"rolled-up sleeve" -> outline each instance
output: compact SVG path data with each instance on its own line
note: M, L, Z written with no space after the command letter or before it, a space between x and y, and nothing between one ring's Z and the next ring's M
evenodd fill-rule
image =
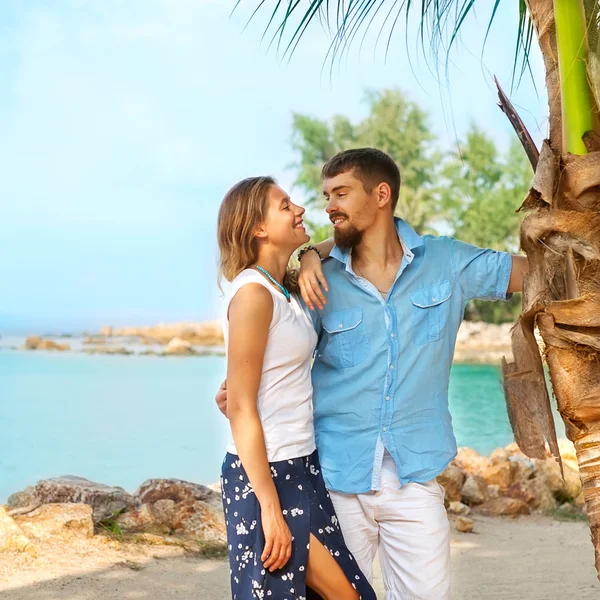
M461 287L465 300L477 299L490 300L501 300L506 301L510 299L512 295L507 293L512 267L512 257L509 253L497 251L490 249L483 249L449 237L451 260L455 279Z

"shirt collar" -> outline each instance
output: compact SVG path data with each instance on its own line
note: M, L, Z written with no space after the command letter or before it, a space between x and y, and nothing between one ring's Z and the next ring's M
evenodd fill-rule
M416 248L423 245L423 238L407 223L403 220L397 217L394 217L394 221L397 232L405 253L407 248L411 252ZM348 267L351 251L347 249L342 249L334 245L334 246L329 256L336 259Z

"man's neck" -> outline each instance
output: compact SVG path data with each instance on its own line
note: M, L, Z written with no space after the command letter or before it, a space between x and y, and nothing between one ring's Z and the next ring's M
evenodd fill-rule
M352 251L352 258L353 264L360 266L369 266L384 270L391 265L399 265L403 256L403 249L395 226L395 222L391 220L383 227L379 226L370 228L364 232L362 240Z

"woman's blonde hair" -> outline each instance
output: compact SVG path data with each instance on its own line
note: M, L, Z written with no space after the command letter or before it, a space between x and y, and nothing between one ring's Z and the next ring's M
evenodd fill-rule
M265 221L269 205L268 201L269 191L276 183L272 177L266 176L246 178L234 185L226 194L221 204L218 215L217 236L220 256L219 261L219 286L223 277L230 281L258 260L259 245L255 235L256 229ZM286 278L286 287L296 290L295 273L289 272Z

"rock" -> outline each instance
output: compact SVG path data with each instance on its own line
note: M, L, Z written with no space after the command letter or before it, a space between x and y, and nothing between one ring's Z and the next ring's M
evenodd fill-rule
M144 482L137 490L134 495L137 504L154 504L159 501L167 499L177 503L190 500L206 502L214 508L222 511L222 503L220 495L206 486L177 479L152 479Z
M478 507L478 511L482 514L490 516L513 516L526 515L530 513L530 509L526 502L518 499L506 497L498 497L500 498L492 499Z
M164 352L165 355L192 355L197 354L193 347L191 343L182 339L178 337L174 337L168 344Z
M113 335L113 328L110 326L105 326L100 329L100 335L104 337L112 337Z
M470 507L462 503L457 501L452 501L454 502L450 502L448 509L447 509L449 513L463 516L467 516L471 511Z
M154 343L167 344L176 337L193 345L198 346L224 346L224 340L221 325L219 321L211 321L202 323L184 323L164 324L153 326L119 328L113 331L113 336L143 338Z
M24 346L25 350L47 350L66 351L70 350L70 346L67 344L60 344L51 340L44 340L39 336L31 336L26 339Z
M37 349L37 348L42 341L42 338L39 336L29 336L31 337L27 337L25 341L24 348L28 350L33 350Z
M564 479L563 480L558 462L553 459L549 459L544 461L537 461L537 465L535 477L544 480L546 485L559 500L566 500L573 501L580 493L582 488L578 470L574 470L571 462L567 460L563 462Z
M0 506L0 553L8 551L24 552L34 557L36 553L35 548L31 542L26 536L23 531L13 519L9 517L4 507Z
M539 477L535 477L528 481L527 484L535 495L535 500L533 506L537 511L546 514L552 514L557 508L558 504L550 488L548 487L544 478Z
M481 476L488 484L497 485L502 490L507 488L512 484L518 468L514 463L507 458L506 460L501 460L491 464L482 471Z
M37 349L39 350L62 351L70 351L71 347L67 344L60 344L55 342L51 340L43 340L38 344Z
M523 481L532 478L535 474L536 465L534 461L522 455L513 454L509 459L514 465L515 471L513 481Z
M14 509L27 507L35 504L34 497L35 489L32 485L23 490L15 493L11 495L8 499L7 504L9 508Z
M553 494L563 490L564 484L558 463L553 458L547 460L537 461L535 474L535 478L542 480L546 486Z
M226 543L226 532L220 494L204 486L175 479L146 481L135 494L138 508L119 516L116 523L126 532L142 532L160 535L173 534L183 539L193 539L199 541Z
M85 345L106 345L107 341L104 337L96 336L90 336L86 338L81 342Z
M444 487L446 497L450 502L455 501L459 501L461 497L461 491L465 481L466 477L465 473L460 468L453 464L450 464L437 478L438 483Z
M469 475L480 475L490 464L490 460L487 458L480 455L473 449L466 447L462 447L458 449L457 455L453 462L456 466L460 467L463 471Z
M564 438L558 439L559 451L562 459L563 465L567 465L574 471L578 473L579 469L578 464L577 457L574 445L570 440Z
M43 504L58 503L77 503L86 504L92 507L94 524L113 517L133 504L133 497L120 487L113 487L93 482L83 478L72 476L71 475L39 481L35 487L34 500Z
M140 357L141 356L160 356L158 355L160 354L153 350L146 350L138 353Z
M469 506L481 504L486 500L487 494L487 484L480 476L469 475L466 479L461 492L461 499L463 503L469 505Z
M162 523L171 527L175 516L176 508L176 504L173 500L169 499L162 499L154 503L153 507L153 511L157 519Z
M457 531L464 533L469 533L473 532L474 524L472 520L463 516L459 516L455 522L455 527Z
M82 352L94 355L94 354L117 355L130 355L134 352L122 346L89 346L91 347L82 348L81 351Z
M225 542L227 540L225 522L222 514L206 503L201 501L187 500L176 505L173 520L173 528L176 533L197 538L201 540ZM252 529L252 524L248 523L248 529Z
M119 515L116 520L116 524L120 527L123 532L132 533L143 532L161 535L169 534L172 529L172 521L167 523L163 522L151 504L142 504L138 509L132 510Z
M585 512L586 511L586 507L584 494L583 489L578 496L574 499L574 504L579 507Z
M532 507L536 507L537 497L534 488L530 483L520 481L514 483L508 487L504 494L507 497L514 498L522 501Z
M503 447L496 448L490 455L489 459L492 464L495 464L509 460L511 454L507 447Z
M43 539L58 536L65 538L91 538L94 533L94 524L92 518L92 507L85 504L64 504L45 504L27 514L15 517L15 521L30 538Z
M491 499L500 497L500 489L499 485L491 484L487 486L487 497Z

